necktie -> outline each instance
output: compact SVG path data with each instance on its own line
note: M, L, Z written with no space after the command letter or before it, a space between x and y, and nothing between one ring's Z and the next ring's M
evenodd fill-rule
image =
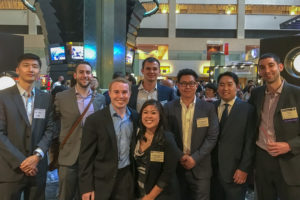
M221 133L224 127L226 121L228 117L228 108L229 104L224 104L225 108L222 114L220 122L220 133Z
M27 95L26 110L29 122L30 122L31 125L32 122L32 101L33 95Z

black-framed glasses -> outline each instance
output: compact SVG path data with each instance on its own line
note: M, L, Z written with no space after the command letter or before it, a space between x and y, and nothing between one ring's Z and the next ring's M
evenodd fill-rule
M187 87L187 86L191 87L195 87L197 84L198 83L193 81L191 82L179 82L179 84L183 87Z

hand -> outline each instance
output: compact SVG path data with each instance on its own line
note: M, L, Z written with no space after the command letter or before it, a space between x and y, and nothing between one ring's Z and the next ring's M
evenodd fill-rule
M28 157L21 163L20 168L26 175L29 174L34 174L31 172L32 170L37 172L37 166L40 159L37 155L33 155Z
M284 142L272 142L267 144L267 148L268 152L270 155L275 157L276 156L287 153L287 152L291 151L291 149L288 143Z
M141 200L153 200L155 199L149 196L151 195L145 195L144 198L143 196Z
M181 165L186 169L189 170L193 168L196 164L195 160L190 156L186 154L182 156L180 160Z
M82 194L82 200L94 200L95 199L95 195L93 190L92 192L89 192Z
M26 176L36 176L36 175L38 171L38 169L36 168L31 170L30 170L26 172L24 172Z
M248 173L247 175L247 173L242 171L242 170L237 169L234 174L233 179L234 179L234 183L238 184L242 184L246 182L247 178Z

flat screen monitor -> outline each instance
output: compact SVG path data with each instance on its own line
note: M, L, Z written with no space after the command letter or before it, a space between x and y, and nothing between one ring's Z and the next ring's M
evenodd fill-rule
M63 46L60 46L56 47L50 47L50 53L51 61L62 61L66 60L65 47Z
M72 46L72 51L71 58L75 60L83 60L84 58L84 47L82 46Z

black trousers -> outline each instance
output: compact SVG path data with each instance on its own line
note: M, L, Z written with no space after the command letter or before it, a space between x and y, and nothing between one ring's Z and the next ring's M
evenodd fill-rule
M46 178L38 179L35 177L31 177L25 176L18 182L0 182L0 199L3 200L20 200L22 192L24 192L24 200L45 200L45 196Z
M255 172L255 178L257 193L258 200L277 200L279 196L280 200L300 200L300 186L291 186L286 183L283 177L280 167L278 159L279 158L273 157L264 150L258 147L257 147L256 151Z

